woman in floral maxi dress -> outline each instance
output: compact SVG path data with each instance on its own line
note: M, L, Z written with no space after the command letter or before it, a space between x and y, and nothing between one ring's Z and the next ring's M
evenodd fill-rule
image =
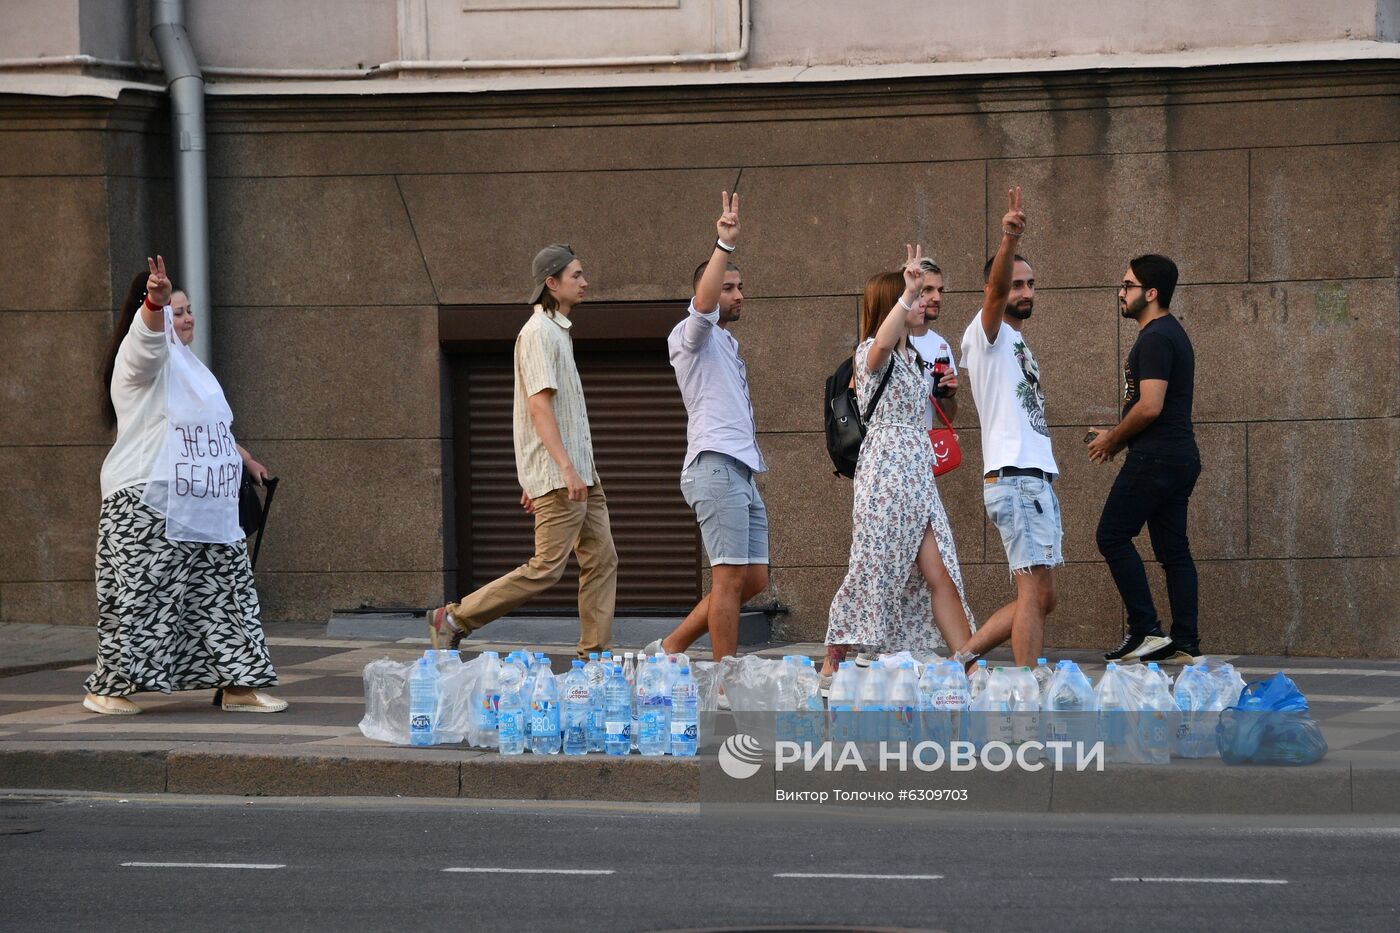
M892 367L885 389L868 427L854 479L853 534L848 571L830 606L824 676L829 676L853 645L878 651L928 654L945 647L956 652L970 636L974 618L967 604L951 531L932 473L933 459L924 419L926 387L918 357L906 338L913 317L923 313L917 299L923 282L918 253L911 249L903 274L887 273L873 277L867 284L861 322L862 341L855 351L854 367L857 399L863 412L875 393L887 366Z

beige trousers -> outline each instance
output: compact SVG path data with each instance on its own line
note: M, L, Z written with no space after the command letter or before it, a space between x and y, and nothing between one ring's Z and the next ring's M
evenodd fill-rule
M535 511L535 553L531 560L447 607L447 611L462 630L469 633L514 610L559 581L571 551L577 555L580 570L578 608L580 619L580 638L576 651L580 658L609 647L616 600L617 557L612 538L606 500L600 481L589 487L587 502L570 502L566 488L556 489L532 500Z

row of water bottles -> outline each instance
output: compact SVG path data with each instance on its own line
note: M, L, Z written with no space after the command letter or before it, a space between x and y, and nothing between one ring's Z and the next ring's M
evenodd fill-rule
M1171 757L1206 757L1215 754L1215 724L1219 711L1238 697L1238 688L1229 696L1231 682L1243 686L1231 668L1214 676L1202 665L1187 666L1174 684L1156 663L1129 670L1110 663L1096 686L1072 660L1062 660L1052 669L1043 657L1035 667L998 667L989 671L985 660L979 660L969 676L958 662L938 659L923 666L921 675L913 659L884 659L865 668L842 661L830 684L827 720L800 715L807 708L802 690L784 683L804 684L801 673L785 673L779 678L777 738L799 742L820 740L823 725L833 741L878 742L931 741L945 746L952 741L970 741L979 747L995 740L1014 747L1035 740L1091 744L1103 740L1108 760L1163 763Z
M483 652L484 667L471 701L487 747L498 747L502 754L585 755L589 753L693 756L698 747L698 689L685 656L635 656L628 651L619 665L610 652L590 653L588 661L574 660L569 671L556 678L544 653L512 652L502 659L496 651ZM457 652L427 652L415 667L410 683L411 744L434 744L430 715L434 708L441 661L434 657Z

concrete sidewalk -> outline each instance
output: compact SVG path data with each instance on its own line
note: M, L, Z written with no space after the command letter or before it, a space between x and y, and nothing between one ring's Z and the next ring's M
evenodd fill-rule
M374 658L413 659L426 645L426 639L373 642L327 638L324 623L269 624L267 632L282 683L275 692L293 705L275 716L228 713L210 707L211 691L133 697L146 711L138 716L104 718L79 705L91 662L72 663L85 639L90 653L96 635L90 630L0 624L0 788L293 796L402 796L686 802L701 801L701 769L714 759L501 756L464 747L400 748L365 739L357 728L363 712L362 668ZM1249 657L1231 659L1248 681L1286 670L1308 697L1332 751L1324 762L1307 768L1228 767L1220 762L1178 761L1159 767L1112 765L1100 775L977 771L933 776L939 786L968 788L968 802L958 809L1034 812L1171 813L1400 813L1400 661ZM821 654L821 645L780 645L759 650L763 655ZM524 645L550 654L557 671L567 666L572 645ZM1097 677L1093 651L1049 652L1050 658L1072 657ZM523 646L467 641L464 653Z

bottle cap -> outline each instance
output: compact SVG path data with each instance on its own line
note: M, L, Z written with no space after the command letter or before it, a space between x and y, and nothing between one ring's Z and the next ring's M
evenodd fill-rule
M985 669L987 666L987 661L984 659L979 659L976 663L979 668Z
M590 661L599 659L599 652L589 652L588 657Z
M572 663L572 667L575 669L579 669L583 668L584 664L583 660L575 659Z
M1042 657L1037 659L1037 666L1045 665L1049 664L1046 658Z

